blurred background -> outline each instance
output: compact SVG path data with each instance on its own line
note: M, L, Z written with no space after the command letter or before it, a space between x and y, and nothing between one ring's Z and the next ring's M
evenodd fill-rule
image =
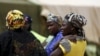
M56 0L0 0L0 33L6 30L5 23L5 17L8 11L11 10L16 9L20 10L24 13L31 16L33 20L33 22L32 29L38 33L46 37L48 36L48 32L46 26L46 18L48 14L49 13L53 13L57 15L59 15L63 18L67 13L74 12L82 15L86 17L85 18L87 19L87 24L84 28L86 36L86 38L89 44L91 44L93 47L94 48L96 47L97 52L98 50L98 55L95 56L98 56L100 52L100 48L99 49L97 49L99 45L99 48L100 46L100 15L99 17L100 13L100 0L58 0L60 1ZM91 50L96 50L94 49L93 49ZM89 48L91 48L90 46Z

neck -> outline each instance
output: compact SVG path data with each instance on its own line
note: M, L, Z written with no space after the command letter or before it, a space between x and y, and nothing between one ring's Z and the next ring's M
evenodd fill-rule
M55 33L54 32L54 36L56 36L58 34L59 30Z
M20 27L19 29L15 29L12 31L21 32L22 30Z

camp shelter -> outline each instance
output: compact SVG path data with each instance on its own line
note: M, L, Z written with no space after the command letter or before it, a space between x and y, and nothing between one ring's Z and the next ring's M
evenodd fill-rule
M80 14L84 16L85 16L85 17L87 20L87 25L84 27L85 31L86 37L89 41L93 41L99 43L100 39L100 15L99 17L100 13L100 0L58 0L60 1L56 0L30 0L31 2L36 3L42 6L43 10L41 13L43 14L41 15L47 16L47 15L50 11L50 13L54 13L54 14L62 16L63 19L64 17L67 13L68 13L72 12ZM47 12L48 9L48 13Z

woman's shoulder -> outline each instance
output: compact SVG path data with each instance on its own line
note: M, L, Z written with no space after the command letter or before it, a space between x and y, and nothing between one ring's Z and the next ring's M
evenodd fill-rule
M0 41L4 40L9 39L9 38L11 35L9 31L5 31L1 33L0 36Z
M68 36L64 36L63 39L66 39L71 41L76 42L76 40L77 36L75 35L66 35Z

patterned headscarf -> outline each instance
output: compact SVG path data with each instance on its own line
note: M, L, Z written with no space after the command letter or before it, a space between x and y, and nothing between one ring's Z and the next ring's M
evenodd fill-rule
M23 14L21 11L17 10L13 10L9 11L6 17L6 26L10 29L16 29L20 28L24 25L24 21Z
M67 14L65 17L64 21L66 21L72 23L73 26L78 28L82 28L85 24L86 26L87 21L84 16L73 13L69 13L71 14Z
M52 21L58 23L60 26L62 24L62 20L61 16L57 16L53 14L49 14L47 18L47 22Z

